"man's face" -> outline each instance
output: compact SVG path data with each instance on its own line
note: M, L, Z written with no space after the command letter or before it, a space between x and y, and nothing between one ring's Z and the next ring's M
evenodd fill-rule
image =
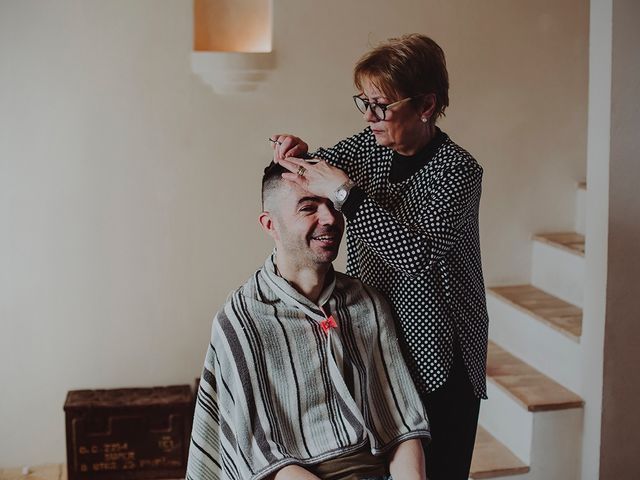
M270 221L270 227L266 228L275 241L279 257L286 257L287 262L302 267L315 267L331 263L337 256L341 239L344 231L344 220L341 214L334 209L331 201L325 198L314 196L293 183L283 182L273 196L270 203L270 210L267 214Z

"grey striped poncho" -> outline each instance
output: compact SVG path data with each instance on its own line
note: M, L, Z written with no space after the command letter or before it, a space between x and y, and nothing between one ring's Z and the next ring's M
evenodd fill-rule
M429 427L425 412L402 358L389 306L379 293L355 279L336 272L315 306L276 273L274 253L246 284L230 295L224 307L215 317L196 404L186 479L197 480L227 479L250 480L264 478L289 464L310 465L357 451L368 443L374 455L383 454L401 441L419 437L429 437Z

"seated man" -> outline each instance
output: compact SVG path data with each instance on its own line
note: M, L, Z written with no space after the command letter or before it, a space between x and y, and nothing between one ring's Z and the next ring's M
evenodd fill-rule
M379 293L355 279L332 270L344 229L344 220L328 199L315 197L280 176L287 170L273 163L265 169L262 188L263 211L259 218L263 230L273 238L276 248L263 267L230 296L213 321L212 333L197 398L186 480L323 479L340 480L388 478L389 473L398 480L425 479L421 440L430 438L427 417L400 352L390 308Z

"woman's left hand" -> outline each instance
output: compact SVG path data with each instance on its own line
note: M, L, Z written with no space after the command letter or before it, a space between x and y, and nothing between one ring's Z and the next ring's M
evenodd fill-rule
M315 164L298 158L290 157L282 159L278 162L290 172L283 173L281 177L293 182L314 195L327 198L332 199L334 192L343 184L350 179L345 172L340 169L330 165L322 159Z

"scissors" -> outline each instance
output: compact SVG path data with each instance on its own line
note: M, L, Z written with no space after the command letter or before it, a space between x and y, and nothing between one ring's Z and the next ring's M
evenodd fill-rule
M315 164L319 162L321 160L319 159L314 157L307 153L306 153L296 158L299 158L304 159L307 163L311 164ZM282 145L282 142L268 138L269 141L274 144Z

